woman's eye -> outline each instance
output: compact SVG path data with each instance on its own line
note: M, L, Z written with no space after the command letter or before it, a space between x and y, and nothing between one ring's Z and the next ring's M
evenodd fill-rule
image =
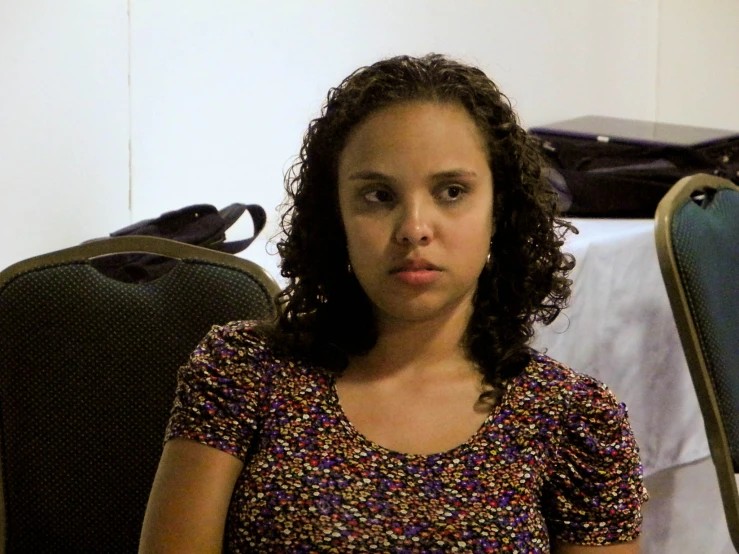
M459 185L451 185L444 188L441 194L443 200L450 201L456 201L465 193L465 189Z
M365 200L374 203L384 203L392 201L392 195L389 191L381 189L376 189L378 190L373 190L366 193L364 195Z

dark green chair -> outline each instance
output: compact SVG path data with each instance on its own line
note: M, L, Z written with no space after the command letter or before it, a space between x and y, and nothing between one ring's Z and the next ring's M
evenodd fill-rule
M656 211L656 241L660 266L704 421L712 458L716 469L725 515L734 547L739 552L739 498L735 477L739 470L739 188L726 179L700 174L681 179L661 201Z
M2 455L3 528L5 552L52 552L127 553L136 552L146 505L162 448L164 433L175 391L176 372L212 326L235 320L275 318L277 285L258 265L229 254L149 236L103 239L20 262L0 273L0 424ZM180 260L167 274L153 281L139 284L128 283L107 277L94 266L102 257L125 253L146 253Z

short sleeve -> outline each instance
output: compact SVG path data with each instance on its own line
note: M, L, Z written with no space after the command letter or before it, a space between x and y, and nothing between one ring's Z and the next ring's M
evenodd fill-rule
M188 438L231 454L243 460L257 430L260 408L260 399L266 396L269 385L268 373L264 369L268 357L263 344L245 322L213 327L191 355L189 362L179 369L175 400L165 435L165 441L180 437Z
M641 506L649 498L644 485L638 448L629 424L626 406L618 403L610 390L595 380L578 374L566 387L568 393L562 424L562 431L549 468L544 494L544 513L552 539L582 545L606 545L633 540L639 535L642 519Z

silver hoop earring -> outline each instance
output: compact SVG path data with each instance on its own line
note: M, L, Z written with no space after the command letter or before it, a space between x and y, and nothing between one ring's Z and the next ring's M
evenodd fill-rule
M353 273L353 269L351 264L349 261L347 264L347 270L348 274L352 274Z
M490 266L491 262L491 253L489 252L486 259L486 265L489 266Z

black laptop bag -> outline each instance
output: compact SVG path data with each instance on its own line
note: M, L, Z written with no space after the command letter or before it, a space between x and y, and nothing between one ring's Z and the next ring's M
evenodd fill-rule
M700 173L706 173L727 178L739 185L739 139L693 148L674 146L649 146L621 143L613 141L601 142L591 139L549 134L538 134L532 130L531 135L537 138L549 167L545 171L550 183L558 192L561 208L565 215L575 217L636 218L653 218L658 202L681 177Z
M110 234L111 237L134 235L159 237L195 245L232 254L238 253L246 249L262 231L266 223L266 212L261 206L254 204L249 205L234 203L220 210L211 205L205 204L193 205L167 212L154 219L140 221ZM92 259L91 265L107 276L124 282L135 283L150 282L168 273L177 263L175 259L155 255L131 253L133 254L119 254ZM239 218L244 212L248 212L251 217L253 225L253 236L242 240L226 241L226 232Z

